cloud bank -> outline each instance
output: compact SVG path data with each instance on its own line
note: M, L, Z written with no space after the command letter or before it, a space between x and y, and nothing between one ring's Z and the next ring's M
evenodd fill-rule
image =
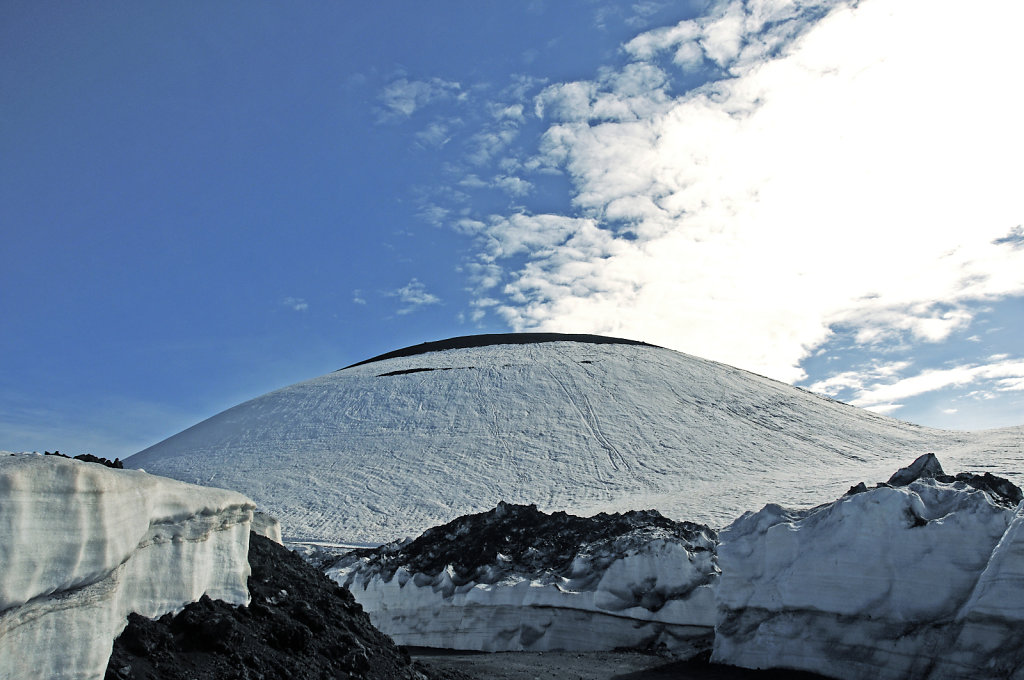
M977 399L992 399L999 392L1024 392L1024 360L1010 359L1005 355L989 357L988 363L961 365L938 369L928 369L908 378L898 378L899 373L907 366L902 362L875 367L875 370L844 372L812 385L810 389L835 396L845 389L853 390L853 398L849 400L850 404L889 414L902 406L901 401L923 394L947 388L976 387L969 395Z
M469 267L478 310L493 310L515 329L604 333L641 339L793 382L806 377L800 362L841 328L853 329L858 343L868 344L899 336L936 343L969 326L979 302L1024 294L1024 250L1021 246L1024 139L1018 119L1024 100L1017 82L1020 59L1016 43L1024 9L1015 3L984 1L971 6L933 0L795 3L782 0L720 3L707 17L643 33L623 46L626 64L602 70L593 80L547 85L523 111L544 126L536 154L503 160L508 186L561 172L571 180L571 209L562 213L535 213L524 207L500 214L459 217L456 227L477 239L479 251ZM676 92L678 79L699 72L711 80L699 88Z

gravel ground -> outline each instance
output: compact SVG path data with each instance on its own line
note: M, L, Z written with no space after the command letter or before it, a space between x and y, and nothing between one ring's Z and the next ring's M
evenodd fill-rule
M460 672L481 680L660 680L823 680L824 676L804 672L784 670L756 671L698 661L679 661L656 655L639 652L548 652L464 653L412 648L408 650L414 660L441 672Z

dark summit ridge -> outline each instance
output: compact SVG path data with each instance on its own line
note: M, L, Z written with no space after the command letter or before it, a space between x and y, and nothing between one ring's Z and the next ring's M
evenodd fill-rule
M413 356L430 352L457 349L463 349L506 344L517 345L534 344L563 341L596 344L621 344L651 347L659 347L646 342L589 334L542 333L507 333L503 334L485 334L462 336L437 341L427 342L389 352L346 366L341 370L388 359Z

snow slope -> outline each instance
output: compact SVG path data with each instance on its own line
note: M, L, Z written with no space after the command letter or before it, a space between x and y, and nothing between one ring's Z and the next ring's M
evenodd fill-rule
M717 595L719 610L713 657L715 661L752 668L794 668L850 679L949 678L1024 678L1024 510L1019 490L988 476L945 477L936 462L934 469L917 469L924 477L894 475L889 484L857 488L835 502L808 510L789 510L775 504L742 516L720 534L719 561L722 572Z
M254 507L250 500L235 492L202 488L132 470L115 470L96 464L30 454L0 455L0 678L103 678L113 640L125 625L128 612L157 616L199 599L204 594L238 604L247 603L249 527Z
M530 506L501 505L486 513L463 517L424 533L414 541L350 553L326 572L349 589L377 627L403 645L486 651L608 651L620 648L662 647L689 657L709 645L716 616L714 592L719 573L715 562L716 533L706 526L669 520L654 511L582 518L562 513L547 515Z
M936 431L872 414L745 371L657 347L548 335L540 342L493 344L424 351L468 342L418 347L278 390L229 409L129 458L125 464L189 482L240 490L281 521L286 540L337 543L381 543L413 535L464 514L486 510L503 501L586 514L653 507L671 517L721 525L770 501L800 507L827 501L846 489L850 479L878 479L902 460L932 450L961 469L986 458L1021 457L1022 428L977 434Z

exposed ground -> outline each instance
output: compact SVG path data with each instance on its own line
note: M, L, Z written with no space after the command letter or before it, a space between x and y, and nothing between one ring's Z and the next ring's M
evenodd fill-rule
M413 659L436 671L445 672L461 672L471 677L489 680L773 680L823 680L824 676L798 671L783 670L755 671L709 663L705 660L677 661L653 654L638 652L552 652L472 653L444 652L414 648L409 650Z

